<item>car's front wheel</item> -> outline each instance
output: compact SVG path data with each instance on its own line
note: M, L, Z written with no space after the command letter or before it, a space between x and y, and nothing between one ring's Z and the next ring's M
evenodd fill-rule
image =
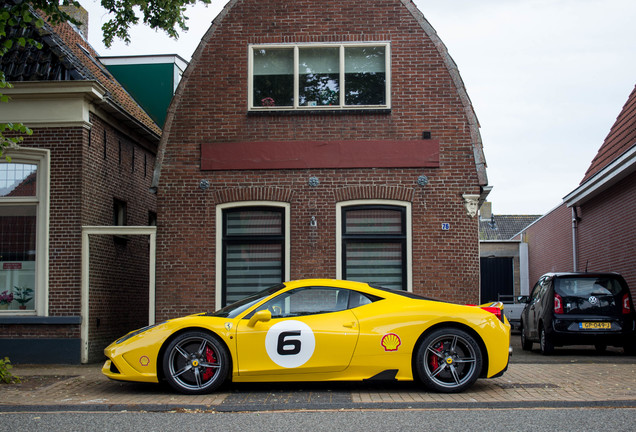
M416 365L419 378L426 387L435 391L448 393L462 391L471 386L480 375L482 367L482 354L479 345L473 336L463 330L454 328L441 328L427 335L419 346L416 357Z
M188 331L176 337L166 348L163 358L163 367L164 375L170 386L177 391L186 394L202 394L211 392L219 387L224 382L228 375L230 364L229 355L224 345L217 339L210 334L198 331Z
M521 327L521 346L522 350L527 351L531 351L532 349L533 343L532 341L528 339L525 325L522 322Z
M540 349L542 354L545 355L549 355L553 353L554 351L554 346L552 342L547 334L544 328L541 328L540 333Z

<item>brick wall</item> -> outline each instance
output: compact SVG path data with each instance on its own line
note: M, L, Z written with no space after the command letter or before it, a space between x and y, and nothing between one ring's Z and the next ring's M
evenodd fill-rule
M579 228L578 267L583 272L587 266L589 271L613 271L622 274L629 285L633 295L636 291L636 233L633 228L636 224L636 215L633 211L636 207L636 173L632 173L609 190L583 204L579 210L580 221Z
M130 331L148 324L148 236L130 236L126 238L117 238L110 236L91 236L90 258L91 262L89 324L89 359L101 360L103 348L115 339ZM156 212L156 197L149 192L155 158L154 154L145 142L135 140L112 128L95 115L91 117L92 124L90 145L85 148L86 167L84 171L83 192L83 225L114 225L114 198L126 203L127 215L126 226L148 226L149 211ZM106 145L104 145L104 130L106 134Z
M92 114L92 132L84 128L35 128L32 136L26 138L22 146L50 149L50 216L49 239L49 316L81 316L81 227L85 225L113 225L113 198L128 202L128 225L147 225L149 211L156 212L156 198L149 191L155 160L154 152L149 143L128 137ZM107 238L95 238L91 247L90 304L90 360L101 360L103 347L126 332L147 324L148 310L148 243L146 238L132 238L124 245L117 245L111 235ZM7 325L0 325L2 337L34 339L43 338L78 339L80 335L80 325ZM104 152L104 129L107 140Z
M281 200L291 203L291 279L309 277L335 277L335 207L341 199L400 199L412 202L413 234L413 283L414 291L458 302L477 302L479 281L478 220L467 216L461 194L479 194L471 131L464 105L442 55L401 1L238 1L217 20L196 52L170 109L162 143L164 151L158 192L157 309L158 319L215 308L216 205L233 200ZM337 113L331 112L258 115L247 113L248 43L330 42L391 41L392 81L392 112ZM421 139L423 131L429 131L440 144L440 168L403 168L201 171L200 166L201 144L238 141L365 140ZM428 175L430 182L426 187L416 186L419 175ZM319 177L320 185L313 188L307 185L309 176ZM201 179L210 180L210 188L202 191L198 186ZM317 216L318 228L309 229L310 216ZM443 221L451 224L451 231L441 231Z
M595 272L618 272L624 276L633 294L636 283L636 234L632 228L636 221L636 216L633 211L636 206L636 174L632 173L611 188L578 207L577 212L580 219L577 228L577 270ZM573 271L571 209L563 204L539 220L527 230L525 239L529 244L530 283L534 284L542 274L549 272Z
M538 220L526 230L525 240L528 244L529 270L530 291L541 275L550 272L565 272L573 270L572 253L571 209L563 204Z

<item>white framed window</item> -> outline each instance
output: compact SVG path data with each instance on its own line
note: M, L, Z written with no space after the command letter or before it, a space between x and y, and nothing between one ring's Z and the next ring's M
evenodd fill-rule
M407 202L384 200L360 200L337 203L336 210L336 223L337 235L336 248L337 278L365 282L390 288L412 291L412 241L411 204Z
M362 43L249 45L249 57L248 108L253 111L292 110L379 109L389 109L391 105L390 100L391 79L390 68L390 44L386 42Z
M43 315L48 315L48 235L49 213L49 150L21 149L6 152L12 160L0 159L0 314Z
M216 216L217 220L216 257L216 307L220 308L269 287L289 279L290 247L290 204L284 203L259 201L255 202L227 203L217 206Z

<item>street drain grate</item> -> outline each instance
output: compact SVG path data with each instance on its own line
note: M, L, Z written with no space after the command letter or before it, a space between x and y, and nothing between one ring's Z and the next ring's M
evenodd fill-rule
M561 388L558 385L549 383L499 383L496 385L503 389L530 389L543 388L548 389Z

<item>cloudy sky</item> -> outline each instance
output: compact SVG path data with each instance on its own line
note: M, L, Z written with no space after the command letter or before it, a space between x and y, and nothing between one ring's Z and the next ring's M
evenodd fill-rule
M633 27L636 17L636 0L415 0L416 4L440 36L457 64L479 119L488 167L489 184L495 187L489 197L495 214L544 214L561 203L563 197L576 188L636 83L636 40ZM131 31L132 43L128 45L118 42L107 50L101 42L101 26L108 19L97 0L80 0L90 14L90 42L101 56L123 55L178 54L188 61L211 22L225 4L226 0L213 0L213 5L190 8L188 12L190 30L174 40L141 26Z

